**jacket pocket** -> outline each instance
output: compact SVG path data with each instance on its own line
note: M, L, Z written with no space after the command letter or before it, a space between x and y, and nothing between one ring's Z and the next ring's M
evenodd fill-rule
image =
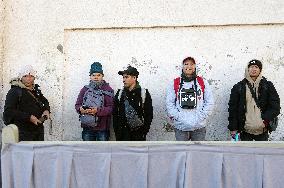
M188 129L192 130L193 129L197 126L197 121L198 117L197 116L196 111L188 110L184 110L182 109L179 114L177 118L177 124L178 126L183 128L184 130Z

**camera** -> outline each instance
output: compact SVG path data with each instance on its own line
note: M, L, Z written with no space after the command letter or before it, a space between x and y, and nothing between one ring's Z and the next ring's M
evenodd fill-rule
M40 118L39 117L39 121L43 122L41 123L43 124L46 119L47 121L48 117L49 116L45 115L43 116Z
M188 89L182 88L180 92L179 93L179 104L181 108L186 109L191 109L195 108L197 104L196 91L192 88Z
M90 107L86 106L83 105L82 107L84 110L89 109L89 108Z

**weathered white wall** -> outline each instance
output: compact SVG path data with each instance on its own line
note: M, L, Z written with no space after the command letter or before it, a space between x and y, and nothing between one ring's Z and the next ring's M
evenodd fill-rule
M120 70L130 64L138 68L141 73L138 80L140 81L142 86L146 87L152 92L153 103L155 115L149 139L158 140L162 140L168 138L163 135L158 134L161 130L162 125L166 122L165 106L164 101L165 90L167 86L174 78L180 74L180 65L183 58L189 54L196 58L199 73L208 79L213 89L216 102L216 108L209 125L208 139L226 139L227 111L227 106L230 90L235 83L242 79L244 74L244 70L248 61L253 58L260 58L264 63L264 75L273 80L280 94L284 92L283 88L281 88L280 81L284 79L282 73L284 63L280 59L284 43L277 40L284 35L282 26L239 26L231 26L229 27L199 27L198 29L191 27L141 29L141 28L130 29L88 30L79 30L77 31L67 30L65 34L65 57L66 55L65 74L66 78L64 84L64 111L66 115L63 120L64 124L71 124L77 123L75 127L68 127L69 132L77 132L78 122L78 117L74 111L74 105L76 96L83 85L87 83L89 66L93 59L97 59L103 63L105 71L105 77L115 89L120 88L122 79L117 73ZM271 34L274 33L271 37L263 37ZM279 76L270 75L273 72ZM83 75L79 79L78 75Z
M4 111L3 110L2 103L1 101L3 97L3 80L2 82L3 77L3 73L2 68L3 68L3 64L4 52L3 54L4 48L3 43L4 25L4 2L2 1L0 1L0 26L1 24L0 31L0 76L1 74L0 80L0 84L1 88L0 93L0 112ZM0 114L0 133L1 135L2 125L3 125L2 120L2 114ZM2 140L2 138L0 135L0 139Z
M282 0L268 1L234 1L226 2L214 0L210 1L189 1L185 0L167 1L162 0L152 1L102 1L98 0L72 1L39 1L23 0L21 1L6 1L4 53L2 80L4 84L4 94L8 91L9 87L8 83L11 77L15 76L19 66L27 56L33 56L35 61L31 62L38 70L38 81L51 104L54 130L53 136L47 135L47 139L72 140L80 139L80 131L77 116L73 109L78 91L88 80L88 70L91 63L95 60L103 61L107 79L115 89L121 87L121 79L116 73L128 64L137 65L141 73L139 79L145 87L149 88L154 98L155 118L148 139L153 140L173 140L173 134L164 132L161 128L165 121L164 102L164 96L165 88L172 78L178 74L180 60L189 55L197 58L200 73L211 82L216 100L216 110L209 123L207 138L211 140L227 140L227 105L230 89L234 83L242 78L246 62L252 58L258 58L264 61L264 75L273 80L282 100L284 91L280 84L283 79L284 17L284 4ZM281 139L284 127L280 126L273 139ZM1 107L5 99L2 95ZM284 118L281 114L281 126ZM61 46L63 46L64 53L62 53Z

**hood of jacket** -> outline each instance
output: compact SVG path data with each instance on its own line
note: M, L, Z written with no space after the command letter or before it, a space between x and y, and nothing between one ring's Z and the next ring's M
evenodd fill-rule
M20 79L21 78L14 78L10 80L12 81L8 82L12 85L10 86L17 86L18 87L27 89L27 88L22 82Z
M260 82L263 77L262 74L262 70L259 75L255 81L250 77L248 67L248 65L245 70L245 78L253 87L257 92L258 90L258 89Z
M246 132L251 134L258 135L263 133L264 131L264 126L263 121L261 117L261 111L257 105L255 100L252 95L250 90L247 84L246 85L246 106L247 110L245 116L246 114L246 119L244 127ZM248 65L247 68L245 70L245 78L251 85L257 96L258 98L258 91L260 82L263 77L262 76L262 72L261 72L255 81L250 77L248 69Z

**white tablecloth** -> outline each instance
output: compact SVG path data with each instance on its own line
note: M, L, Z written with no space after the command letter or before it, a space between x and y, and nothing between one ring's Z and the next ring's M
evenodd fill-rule
M116 188L125 188L129 187L134 188L173 188L178 187L209 188L276 188L284 187L284 148L233 146L219 145L187 144L169 143L149 144L145 142L141 144L117 143L93 143L89 142L67 143L27 143L9 144L3 150L1 155L3 188L63 188L71 187L86 188L92 187L103 188L107 187Z

